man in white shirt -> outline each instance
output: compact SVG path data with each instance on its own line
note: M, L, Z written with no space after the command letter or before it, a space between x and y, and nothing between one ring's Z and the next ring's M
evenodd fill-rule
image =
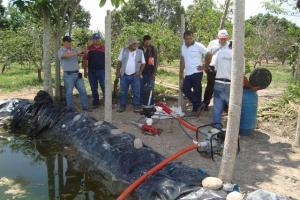
M135 113L140 111L140 85L141 81L140 79L144 69L145 65L145 60L143 50L137 49L138 45L138 41L135 37L131 36L128 40L128 47L122 49L119 55L118 59L118 63L116 73L116 77L120 79L120 106L117 112L123 112L126 110L129 85L131 87L133 94L133 104Z
M207 47L208 51L212 54L212 60L210 60L210 62L209 66L205 71L207 75L207 84L205 90L203 103L201 107L201 109L205 110L206 112L208 109L208 107L212 98L215 79L216 73L215 68L212 64L213 60L217 56L215 56L218 51L226 44L227 44L228 36L229 36L227 31L225 30L221 30L218 32L217 39L212 40Z
M192 115L197 116L199 113L199 108L202 102L202 87L201 82L203 75L203 71L205 67L202 62L204 56L207 64L207 59L209 58L210 54L204 45L200 43L193 40L193 33L190 31L186 31L184 34L184 38L185 44L183 44L181 49L180 70L180 79L183 79L183 83L182 90L185 96L189 99L193 106ZM182 74L185 68L185 76Z

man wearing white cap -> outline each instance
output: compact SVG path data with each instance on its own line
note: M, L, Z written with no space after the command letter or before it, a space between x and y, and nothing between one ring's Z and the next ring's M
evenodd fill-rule
M207 48L209 52L213 55L210 61L210 63L209 67L205 70L207 75L207 84L205 90L203 103L201 107L201 109L206 110L208 110L208 107L212 98L215 80L216 73L215 70L215 66L212 65L212 63L216 56L215 56L217 53L223 46L228 45L227 40L228 42L229 35L227 31L225 30L221 30L218 32L217 39L211 41L208 46Z
M232 57L232 45L228 45L228 33L222 30L218 33L219 43L219 47L214 55L212 60L211 65L215 67L216 74L213 92L214 96L213 121L215 128L220 129L222 128L221 119L224 108L229 103L230 87L231 79ZM216 47L215 50L216 51Z
M145 65L145 60L143 50L137 49L138 45L138 41L135 37L131 36L128 40L128 47L122 49L119 55L118 60L119 61L117 66L116 75L117 78L120 78L120 106L117 112L123 112L126 110L129 85L131 87L133 94L133 104L135 112L139 112L141 103L140 100L140 84L141 80L140 79L144 69Z

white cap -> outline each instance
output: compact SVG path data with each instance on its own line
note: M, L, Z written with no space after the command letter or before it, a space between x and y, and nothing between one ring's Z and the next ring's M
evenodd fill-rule
M228 32L224 29L223 30L219 30L218 35L218 39L227 39L229 36Z

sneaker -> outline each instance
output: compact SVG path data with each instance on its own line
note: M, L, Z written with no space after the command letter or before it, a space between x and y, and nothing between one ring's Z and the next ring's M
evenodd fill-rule
M125 111L127 109L123 106L120 106L117 110L117 112L121 112L120 113Z

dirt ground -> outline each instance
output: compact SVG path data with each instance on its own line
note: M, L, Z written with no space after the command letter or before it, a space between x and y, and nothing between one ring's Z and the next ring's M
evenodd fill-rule
M258 129L251 135L241 137L241 150L237 157L234 177L233 181L241 186L242 192L246 193L258 189L264 189L299 200L300 200L300 148L296 148L292 146L293 142L292 137L285 137L279 133L284 128L270 122L259 121ZM163 155L167 156L178 150L191 144L191 140L186 137L179 126L177 121L168 119L164 120L155 121L155 125L163 130L160 136L151 136L145 135L137 128L130 123L130 121L136 121L141 118L141 115L134 113L130 106L125 113L116 113L117 105L113 105L113 123L118 127L125 131L133 134L137 137L142 139L144 143ZM192 152L179 159L180 162L193 167L202 169L212 176L217 176L220 164L221 158L218 156L215 162L208 158L201 157L197 152ZM262 106L267 102L273 100L282 93L281 91L269 90L259 92L259 105ZM27 98L32 99L36 91L30 90L22 92L17 92L8 94L0 93L0 99L15 98ZM211 122L212 115L211 111L202 113L199 118L187 118L188 121L196 125L200 125L207 124ZM89 113L90 115L98 120L103 120L104 107L98 108Z

